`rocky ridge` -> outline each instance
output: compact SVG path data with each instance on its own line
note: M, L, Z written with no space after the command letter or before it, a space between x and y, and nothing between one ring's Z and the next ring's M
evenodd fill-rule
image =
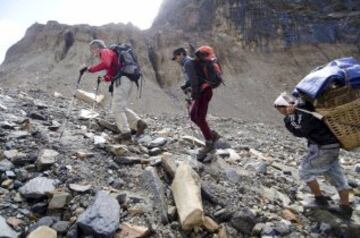
M179 66L170 60L172 50L180 46L185 46L191 53L195 47L205 44L213 46L223 67L226 86L217 89L210 110L215 116L238 117L247 120L259 120L265 122L276 122L280 119L274 115L270 102L283 90L292 90L295 84L316 66L324 64L335 58L350 56L359 57L359 32L360 6L357 0L341 1L336 0L296 1L255 0L257 1L211 0L194 1L190 0L165 0L163 5L152 27L148 30L142 31L130 24L110 24L99 27L91 26L85 24L71 26L52 21L44 25L36 23L29 27L23 39L18 42L9 49L4 62L0 67L0 85L5 88L20 87L24 90L29 88L45 90L50 93L58 91L70 97L80 67L97 62L89 55L88 42L95 38L102 38L109 44L129 41L137 51L146 81L143 92L145 100L139 101L132 99L133 107L144 113L181 112L182 96L179 87L182 83ZM96 75L87 74L82 83L82 88L88 91L94 91ZM108 90L104 83L100 88L103 93ZM253 107L257 110L247 110Z
M343 221L327 211L318 209L308 210L303 207L311 197L309 191L299 180L297 174L297 163L306 150L305 144L294 138L279 126L230 118L210 116L210 122L223 137L217 145L217 150L210 163L198 163L194 157L202 142L194 137L201 138L197 131L192 132L187 116L171 114L144 115L150 127L143 136L134 139L136 143L127 145L114 143L112 122L103 108L96 107L101 116L94 120L79 119L81 109L90 109L91 105L76 101L63 137L59 139L59 132L69 104L69 99L37 90L27 92L1 89L0 94L0 132L1 136L0 159L0 197L0 237L7 237L56 237L116 237L278 237L359 237L360 207L359 153L342 151L341 160L352 187L351 199L354 209L354 214L350 223ZM198 225L185 229L183 214L179 217L179 205L175 200L176 187L193 180L199 191L199 208L204 217L197 221ZM325 180L321 180L322 189L336 202L338 193ZM186 165L180 172L175 168Z

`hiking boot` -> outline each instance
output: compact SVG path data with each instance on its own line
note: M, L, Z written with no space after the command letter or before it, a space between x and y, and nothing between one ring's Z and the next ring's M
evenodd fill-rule
M349 205L340 205L337 207L332 207L328 210L343 219L346 220L350 220L352 215L353 210L351 206Z
M139 121L138 119L137 126L136 137L138 137L143 134L144 134L145 129L148 127L146 123L141 118Z
M328 199L329 201L329 199L330 198L322 195L320 196L315 196L315 204L321 207L328 207L329 205Z
M123 133L114 137L114 139L116 142L121 144L126 143L132 142L132 137L131 132L126 132L128 133Z
M207 157L208 153L212 152L214 149L214 142L212 141L207 141L204 148L200 149L198 153L197 158L198 161L203 162L206 157Z
M219 134L214 130L211 131L213 136L213 141L214 143L220 139L221 138L220 134Z

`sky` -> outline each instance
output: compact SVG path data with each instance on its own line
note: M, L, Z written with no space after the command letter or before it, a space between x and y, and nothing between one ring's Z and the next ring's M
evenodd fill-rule
M7 49L21 39L24 35L27 28L36 22L44 24L51 19L59 22L59 23L72 25L75 24L87 24L97 26L104 25L110 23L126 23L130 22L142 29L146 29L150 27L159 10L162 0L101 0L97 1L91 0L0 0L0 64L4 60Z

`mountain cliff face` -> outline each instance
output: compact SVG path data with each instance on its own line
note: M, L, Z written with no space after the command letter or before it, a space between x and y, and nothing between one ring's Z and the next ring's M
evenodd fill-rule
M86 25L69 26L50 21L46 25L35 24L30 27L23 39L9 49L4 62L0 68L0 86L9 87L38 88L49 91L59 91L68 95L72 92L79 67L97 62L89 55L88 42L95 38L103 38L107 44L118 42L131 42L138 53L146 81L143 96L146 100L135 100L132 106L144 113L178 112L183 110L182 96L178 87L182 82L179 66L170 60L172 49L183 45L189 49L205 44L213 46L224 69L225 86L216 90L210 109L211 113L216 115L241 117L245 119L271 121L277 120L271 105L272 100L279 92L290 89L313 68L334 58L352 55L359 58L360 14L360 2L353 0L342 1L328 0L304 1L306 0L290 1L260 0L253 1L237 0L203 0L199 1L181 0L165 0L158 16L155 20L151 29L143 32L131 25L113 24L97 27ZM84 79L81 87L88 90L94 90L96 76L89 74ZM106 86L102 84L102 92L106 93Z

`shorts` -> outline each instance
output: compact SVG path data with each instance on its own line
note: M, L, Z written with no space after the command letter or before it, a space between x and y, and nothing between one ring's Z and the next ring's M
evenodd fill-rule
M314 180L319 176L324 175L329 182L339 191L345 190L350 188L348 184L347 180L340 165L339 158L339 154L340 148L339 144L331 144L322 146L314 144L310 144L308 147L308 153L302 160L299 167L299 175L301 180L307 183Z

